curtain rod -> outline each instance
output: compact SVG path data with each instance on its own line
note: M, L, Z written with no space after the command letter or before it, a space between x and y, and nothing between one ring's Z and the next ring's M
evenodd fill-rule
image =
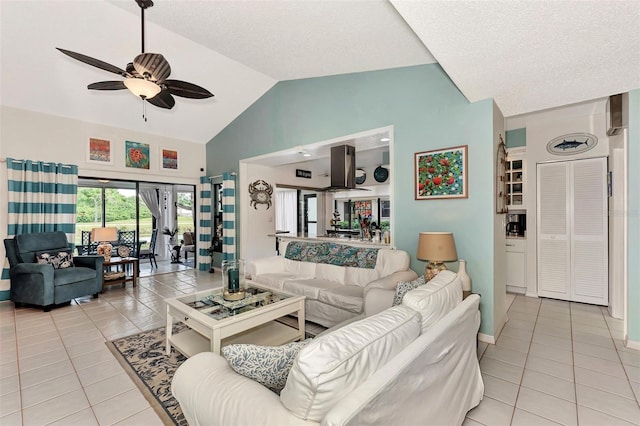
M218 174L220 175L211 176L207 177L210 179L214 179L219 178L223 176L223 174ZM235 172L231 172L231 175L236 176L237 176L237 173Z

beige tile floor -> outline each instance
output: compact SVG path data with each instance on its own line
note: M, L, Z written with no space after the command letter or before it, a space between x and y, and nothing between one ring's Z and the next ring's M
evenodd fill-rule
M597 306L546 299L527 298L521 295L509 295L508 321L495 345L480 344L478 349L485 388L485 397L479 406L469 412L464 425L485 425L489 426L512 425L588 425L599 426L640 424L640 351L625 348L622 341L622 321L611 318L606 309Z
M219 272L214 274L188 269L178 272L142 277L137 288L110 287L99 299L81 298L69 305L48 312L27 308L15 310L11 302L0 302L0 425L160 425L161 421L106 347L104 341L165 325L164 298L192 292L221 285ZM621 323L611 318L599 307L555 301L511 296L510 320L496 345L480 344L479 351L486 390L484 399L480 406L470 412L465 424L508 425L578 424L583 425L611 425L640 424L640 411L637 398L640 394L640 352L626 349L620 340Z
M107 348L105 341L166 325L164 298L206 289L221 284L221 275L187 269L180 272L141 277L136 288L116 286L107 289L99 299L85 298L76 299L71 305L58 308L46 313L41 310L28 308L14 309L12 302L0 302L0 426L49 424L72 425L162 425L161 421Z

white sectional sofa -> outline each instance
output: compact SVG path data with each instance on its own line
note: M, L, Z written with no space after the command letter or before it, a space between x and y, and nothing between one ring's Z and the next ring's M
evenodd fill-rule
M471 295L462 301L461 281L451 271L443 271L434 280L406 294L401 305L390 307L375 315L329 330L308 343L297 354L280 395L253 380L235 372L223 357L209 352L197 354L177 369L172 382L172 391L190 425L328 425L461 425L468 411L482 400L484 389L477 357L476 340L480 319L478 295Z
M409 269L409 255L404 251L400 250L359 247L328 242L313 242L292 240L282 243L280 251L282 255L263 258L249 262L247 266L247 275L255 282L269 287L306 297L305 308L305 319L328 327L361 315L369 315L371 307L379 303L368 295L372 289L394 289L398 281L410 281L417 277L416 273ZM376 313L381 308L377 306Z

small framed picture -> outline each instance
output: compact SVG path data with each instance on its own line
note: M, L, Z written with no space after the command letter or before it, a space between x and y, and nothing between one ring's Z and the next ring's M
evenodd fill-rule
M161 151L161 170L167 170L178 171L178 150L164 149L164 147Z
M415 171L415 200L422 200L456 198L468 198L467 169L467 145L415 153L414 165Z
M130 168L149 169L150 167L150 151L149 144L140 143L131 141L125 141L125 165Z
M87 162L105 165L113 165L113 158L111 150L111 142L107 140L95 138L90 138L87 145L87 156L86 158Z

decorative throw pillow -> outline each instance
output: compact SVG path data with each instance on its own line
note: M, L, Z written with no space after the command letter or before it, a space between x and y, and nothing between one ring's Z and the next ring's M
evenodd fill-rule
M404 296L407 293L411 290L423 285L427 282L424 275L423 275L410 282L399 282L396 289L394 300L392 306L396 306L401 304Z
M51 264L54 269L62 269L72 267L74 266L72 253L70 249L64 250L58 250L51 252L47 252L45 251L36 253L36 259L38 264Z
M300 342L294 342L279 346L272 347L247 344L232 344L222 348L222 354L233 370L242 375L256 381L279 395L286 383L289 372L298 353L308 343L313 339L307 339Z

